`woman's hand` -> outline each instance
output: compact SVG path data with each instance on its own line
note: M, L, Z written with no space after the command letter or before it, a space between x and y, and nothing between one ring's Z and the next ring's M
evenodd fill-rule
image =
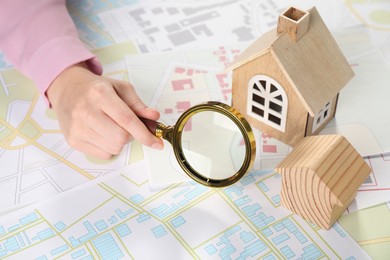
M140 99L137 95L132 85L126 82L99 76L89 71L85 63L79 63L68 68L57 77L52 83L46 93L59 121L62 130L69 145L74 148L84 153L100 159L107 159L112 156L120 153L124 145L134 138L144 145L157 149L163 149L163 141L150 133L143 123L139 120L138 116L153 120L157 120L160 116L158 111L147 107Z

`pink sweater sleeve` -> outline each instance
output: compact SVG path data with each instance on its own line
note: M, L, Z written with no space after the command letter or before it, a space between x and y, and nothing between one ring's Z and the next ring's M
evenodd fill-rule
M66 9L65 0L1 0L0 5L0 50L4 51L6 58L18 69L33 80L43 96L47 89L55 78L65 69L71 65L84 61L87 61L90 70L99 75L102 73L102 68L100 63L97 59L85 46L81 41L78 36L77 30Z

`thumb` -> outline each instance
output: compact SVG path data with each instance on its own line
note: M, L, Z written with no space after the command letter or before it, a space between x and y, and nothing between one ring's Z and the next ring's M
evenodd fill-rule
M113 83L115 89L117 93L121 98L137 116L153 120L158 120L160 117L160 113L156 110L145 105L141 99L140 99L135 90L132 84L122 81L116 81L114 85Z
M130 108L137 116L153 120L158 120L160 117L160 113L156 110L145 105L138 97L139 96L134 96L134 98L128 102L125 101L126 103Z

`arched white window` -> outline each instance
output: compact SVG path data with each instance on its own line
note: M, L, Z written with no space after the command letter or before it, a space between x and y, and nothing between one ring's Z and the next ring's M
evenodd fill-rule
M288 104L287 96L282 86L278 82L271 78L267 76L263 75L257 75L252 77L248 84L247 110L247 114L256 119L270 126L283 132L285 132L286 120Z

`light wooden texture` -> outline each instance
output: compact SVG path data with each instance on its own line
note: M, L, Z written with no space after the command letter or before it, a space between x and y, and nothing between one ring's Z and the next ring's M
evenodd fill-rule
M308 30L309 26L309 20L310 16L307 12L297 9L293 7L289 7L282 15L279 16L277 30L278 33L286 33L290 35L291 40L295 42L299 41L304 35Z
M247 66L240 67L233 71L233 84L232 92L234 97L232 105L243 115L252 126L291 146L296 144L305 136L306 124L308 113L283 72L279 67L272 52L268 52L249 62ZM285 132L282 132L248 115L247 110L247 103L252 101L247 99L248 89L248 83L241 83L244 82L248 82L254 76L259 74L266 75L275 79L278 79L279 84L284 87L288 100L286 124Z
M232 105L242 113L254 127L293 147L305 136L318 133L334 116L337 103L337 96L340 91L354 75L352 70L333 37L322 20L315 7L306 12L292 8L288 9L279 19L279 35L276 28L266 33L240 54L236 59L226 70L233 70L233 85ZM248 84L252 77L257 75L264 75L270 77L279 83L284 89L288 97L288 108L285 132L282 132L252 117L247 113L248 95ZM329 118L319 129L312 133L313 118L330 100L335 100ZM291 32L298 33L296 42L291 40ZM283 16L292 16L293 20Z
M315 8L310 10L310 22L308 32L296 43L292 43L288 35L282 34L274 43L272 48L275 53L281 68L285 71L292 83L292 85L301 99L308 112L313 116L319 112L325 105L328 102L335 97L354 75L353 71L342 53L335 40L329 31Z
M276 167L276 171L282 175L282 180L281 201L282 205L306 219L316 224L322 228L329 229L345 210L355 197L357 190L370 174L371 170L364 160L344 137L339 135L321 135L315 136L305 137L283 161Z
M333 119L336 113L337 108L338 96L340 95L336 95L336 96L332 101L332 105L330 111L329 109L329 114L330 114L329 118L325 120L323 124L316 130L313 132L312 133L312 129L314 121L314 117L312 117L309 115L307 123L306 133L305 136L309 136L318 134L327 124L329 121Z
M247 68L253 64L248 62L260 56L272 51L279 66L301 100L307 111L313 116L324 107L327 102L334 98L354 75L353 71L344 56L316 9L313 7L309 12L309 26L308 30L298 42L291 41L290 36L286 33L278 34L276 28L266 33L252 44L237 57L234 62L227 67L225 71L234 70L240 67ZM259 66L268 66L260 60ZM243 81L238 83L243 86L248 83ZM233 100L238 98L233 95ZM275 80L280 81L276 77Z

